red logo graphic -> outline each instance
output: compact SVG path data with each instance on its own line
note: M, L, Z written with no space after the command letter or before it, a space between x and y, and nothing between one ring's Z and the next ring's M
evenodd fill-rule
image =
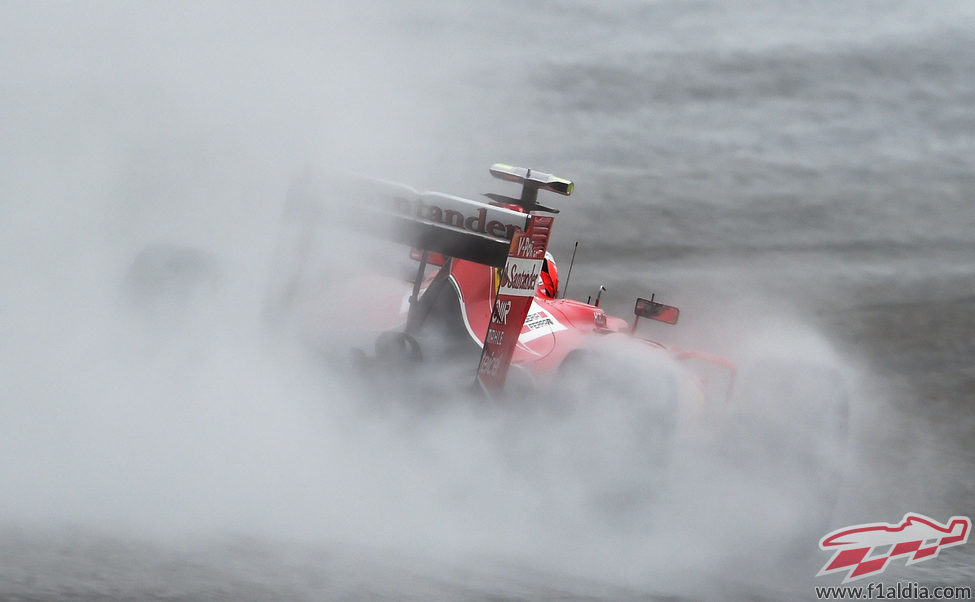
M907 513L899 524L877 523L854 525L834 531L823 537L819 544L821 550L834 553L829 562L819 571L818 576L847 571L843 583L881 573L886 569L891 559L900 556L907 556L906 565L910 565L937 557L941 549L966 543L971 529L971 518L954 516L943 524L918 513Z

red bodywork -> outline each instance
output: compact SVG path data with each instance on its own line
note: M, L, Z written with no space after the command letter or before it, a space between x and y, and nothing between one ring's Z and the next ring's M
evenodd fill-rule
M357 319L341 323L350 329L384 333L385 341L396 340L416 351L413 360L427 356L417 339L428 316L453 326L449 334L458 335L460 327L438 302L451 294L445 289L453 288L466 334L481 351L481 361L471 366L482 385L494 380L490 393L500 391L509 365L540 387L551 385L566 360L576 352L592 350L605 341L619 337L639 342L637 353L686 365L689 375L701 364L720 367L730 388L735 367L724 359L701 353L676 351L633 335L639 316L676 324L678 309L644 299L638 299L633 322L608 315L599 306L559 297L554 262L542 262L556 211L537 204L535 197L540 189L568 196L574 187L570 181L532 170L498 164L491 167L492 176L523 184L521 198L488 194L490 202L474 201L440 193L421 193L403 185L381 181L358 182L368 193L359 204L380 208L366 221L371 229L376 221L390 225L385 236L413 247L413 258L422 262L413 282L373 276L344 288L332 304L315 304L306 315L315 324L343 314L334 307L356 307ZM507 296L519 310L517 318L489 329L493 315L500 316ZM513 242L522 231L533 241L532 258L518 253ZM519 283L502 294L502 303L496 307L499 286L511 276ZM528 297L531 302L513 350L510 337L517 331ZM499 346L504 341L503 355L490 348ZM518 267L531 265L531 275L521 279L530 272ZM537 275L537 283L532 296L531 282ZM535 222L544 225L533 231ZM497 366L497 377L490 373Z
M522 367L539 383L548 382L566 357L572 352L585 346L588 337L615 332L629 332L629 324L622 319L607 315L601 308L570 299L554 299L537 292L512 357L512 365ZM450 266L450 280L460 301L461 313L470 337L480 345L484 341L496 295L497 273L493 267L455 259Z

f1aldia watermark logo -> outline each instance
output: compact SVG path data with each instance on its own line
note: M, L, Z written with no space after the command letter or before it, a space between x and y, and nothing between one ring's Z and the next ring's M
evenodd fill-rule
M899 524L875 523L852 525L829 533L819 541L820 550L834 553L816 576L845 572L844 583L884 572L893 558L906 557L906 565L911 565L937 557L941 549L966 544L971 528L971 518L962 516L953 516L943 524L921 514L907 512Z

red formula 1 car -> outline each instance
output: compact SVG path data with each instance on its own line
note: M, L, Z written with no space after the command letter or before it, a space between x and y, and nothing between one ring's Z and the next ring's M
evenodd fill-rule
M650 500L679 445L701 446L718 470L735 472L731 487L759 476L771 483L759 492L789 495L796 505L833 494L839 481L849 408L841 374L814 345L775 340L768 358L736 353L736 363L704 353L680 350L640 336L636 324L644 318L676 325L679 309L659 303L653 297L636 299L632 321L606 314L597 295L593 302L569 299L547 244L559 213L538 203L539 192L570 195L572 182L539 171L494 164L491 174L521 188L517 197L490 193L483 202L384 181L310 176L298 181L290 193L265 305L265 321L295 333L301 341L326 357L329 374L361 376L350 390L365 391L366 402L440 402L466 397L471 387L490 398L512 402L498 406L554 409L533 414L541 421L515 421L522 436L506 439L525 466L542 466L532 474L545 475L571 465L575 479L598 497L610 493L637 500ZM125 280L134 304L145 307L162 292L165 299L191 298L195 285L218 286L219 264L200 251L158 245L138 255ZM350 347L357 372L345 371Z
M356 307L356 324L376 337L374 361L387 362L469 358L470 380L492 397L502 395L509 380L520 390L564 386L564 380L593 369L593 363L618 361L609 356L625 356L643 373L649 364L675 374L682 392L705 386L697 371L676 366L707 367L710 389L728 395L736 372L731 362L709 354L675 350L635 335L641 317L676 325L679 309L656 302L653 296L636 299L633 322L604 313L598 293L593 303L564 298L554 258L548 251L548 241L559 211L538 203L539 190L568 196L574 190L572 181L530 169L497 164L489 170L495 177L521 186L518 197L489 193L485 202L434 192L422 193L402 184L373 180L358 180L341 194L357 196L354 206L371 208L359 225L412 248L410 255L417 264L410 281L371 274L342 289L349 299L344 305ZM287 292L282 304L294 306L294 298L303 297L301 317L303 333L316 331L306 326L337 312L321 310L334 304L335 291L308 295L309 272L299 268L278 290ZM298 210L298 255L304 265L318 235L311 232L309 210ZM292 205L308 207L321 198L321 189L301 184L291 194ZM453 342L443 353L444 331Z

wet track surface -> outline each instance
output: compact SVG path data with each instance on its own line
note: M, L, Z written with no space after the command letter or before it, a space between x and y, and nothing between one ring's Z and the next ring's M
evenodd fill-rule
M856 382L849 448L828 529L866 522L895 522L911 510L939 519L975 513L975 11L967 3L689 3L626 2L608 9L599 3L396 8L371 3L358 12L297 7L224 17L216 3L185 22L179 15L49 7L35 12L27 2L0 7L0 64L12 74L0 84L2 252L5 332L15 344L2 353L0 419L0 600L360 600L811 599L814 586L840 582L813 578L827 556L816 547L825 530L796 513L775 523L775 508L743 508L749 515L768 512L771 535L721 531L687 545L586 513L547 511L543 493L513 477L472 441L493 426L453 432L447 420L426 427L414 416L390 429L421 442L414 448L341 443L361 426L322 427L337 442L318 444L315 421L347 419L300 404L351 396L327 388L308 394L286 372L252 368L260 353L233 348L258 307L286 184L303 165L322 160L465 196L496 189L485 167L498 160L544 169L576 181L574 196L561 198L552 247L565 274L574 241L581 241L569 295L581 299L605 283L607 310L624 317L648 289L681 308L681 326L659 338L718 352L733 350L739 335L785 322L818 332L843 357ZM205 247L230 275L212 285L219 311L195 319L158 312L135 318L115 297L139 248L158 242ZM911 568L896 560L880 580L975 586L975 543ZM423 466L414 477L431 492L413 498L402 469L415 460ZM711 502L717 515L742 500L720 487ZM383 442L387 433L368 419L361 440ZM335 463L350 466L340 479L325 476Z

